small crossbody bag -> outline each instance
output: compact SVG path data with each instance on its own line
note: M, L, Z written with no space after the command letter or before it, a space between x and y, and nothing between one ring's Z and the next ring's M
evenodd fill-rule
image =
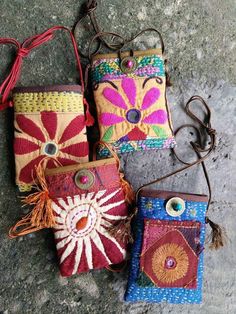
M73 34L68 28L61 26L55 26L40 34L31 37L27 39L21 44L15 40L7 38L0 40L0 44L12 44L16 46L17 50L17 54L10 73L0 87L0 110L10 107L14 107L14 122L15 134L14 147L16 171L16 182L21 192L30 191L33 182L35 166L39 164L42 159L47 159L47 167L52 168L56 166L54 161L58 161L62 165L69 165L88 161L88 145L86 133L86 126L93 124L93 118L89 115L88 105L84 97L84 88L83 75L78 50ZM67 32L71 38L78 70L80 75L81 85L63 85L31 87L20 87L14 88L19 77L22 63L24 58L28 56L32 50L54 38L55 34L59 29ZM84 112L84 106L86 106L86 116ZM9 97L12 90L12 98Z
M205 227L208 222L212 229L212 240L211 247L216 249L223 246L223 234L221 228L207 217L207 212L211 199L211 189L209 179L204 162L214 148L215 144L215 132L211 127L210 120L206 125L190 111L189 107L191 102L195 100L200 100L205 107L208 113L208 118L210 118L210 109L200 97L193 96L187 104L186 108L188 113L204 127L211 139L210 147L206 149L202 147L200 143L192 143L192 146L198 158L194 163L187 163L182 160L175 154L178 160L185 164L184 167L139 188L136 194L136 200L138 209L134 225L134 241L131 255L130 272L127 289L125 297L126 301L135 301L179 303L201 303L202 299L203 269L203 257L205 237ZM209 196L170 191L151 190L146 188L150 185L161 181L180 172L188 169L196 164L201 164L207 183L209 191ZM186 125L177 130L177 134L183 127L191 127L195 129L200 137L198 129L192 125ZM206 152L205 156L201 157L200 152Z
M175 146L175 142L169 109L166 98L166 80L165 61L163 56L164 50L164 45L161 34L155 29L148 29L139 33L135 38L147 31L153 31L158 34L161 44L161 48L152 49L143 51L119 51L114 53L104 54L97 54L92 57L91 66L91 74L94 97L96 105L101 140L112 145L118 154L143 150L171 148ZM100 149L99 154L103 156L108 154L107 149ZM96 38L107 33L102 33L95 36Z
M127 219L129 212L129 204L132 200L133 192L128 182L124 180L123 175L120 170L119 160L114 153L114 157L75 165L46 169L45 178L40 165L37 171L38 179L41 189L25 198L24 203L34 206L32 211L15 225L10 231L10 237L12 238L36 231L48 227L53 229L58 255L60 272L62 276L69 276L94 269L108 268L115 264L119 264L126 260L127 256L127 248L128 238L115 234L111 232L114 226Z

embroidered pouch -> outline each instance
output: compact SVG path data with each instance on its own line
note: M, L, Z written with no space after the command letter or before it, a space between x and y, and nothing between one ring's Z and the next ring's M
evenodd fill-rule
M123 174L119 172L119 161L114 158L108 158L106 159L80 164L61 167L50 169L46 169L46 175L43 180L43 168L39 165L36 171L42 190L26 197L24 203L35 205L31 213L18 222L10 231L10 237L12 238L30 233L46 227L52 227L54 232L60 267L61 276L70 276L77 273L86 272L92 269L99 269L123 262L126 258L127 240L126 236L122 236L112 233L112 229L121 222L126 220L128 215L128 203L132 194L132 190L128 183L123 178Z
M84 104L87 105L83 95L84 88L83 83L82 71L76 44L73 35L69 29L62 27L54 27L41 34L26 39L22 45L19 44L17 58L13 66L12 71L1 87L1 94L3 92L2 103L7 102L9 90L13 88L19 75L20 67L23 57L27 56L31 50L53 38L54 32L60 29L65 30L70 34L80 75L81 85L66 85L35 87L21 87L13 89L12 100L9 105L14 106L15 112L14 126L15 130L14 150L15 154L16 174L16 183L21 191L30 191L35 173L35 167L39 164L41 160L46 158L48 160L47 167L50 168L55 167L55 159L62 165L69 165L88 161L88 145L86 133L86 125L91 125L91 116L89 122L87 117L87 121L84 112ZM15 79L14 84L10 83Z
M205 224L209 224L212 230L210 248L218 249L223 246L225 241L224 230L206 216L211 200L211 185L204 160L209 157L215 147L216 139L216 132L211 126L211 110L204 100L199 96L192 96L186 104L185 109L187 114L201 125L202 131L205 130L208 146L203 146L202 134L196 126L189 124L182 125L175 131L175 136L184 129L194 129L198 138L196 142L191 141L190 146L198 158L190 163L185 160L173 149L173 153L178 161L183 164L183 167L143 185L136 191L136 198L138 209L134 228L135 240L133 245L129 279L125 299L131 301L165 302L174 303L200 303L202 299L203 259L203 254L205 235ZM184 171L198 164L201 164L208 188L209 196L203 195L151 190L145 188ZM191 104L195 101L200 101L205 113L203 121L191 110Z
M162 191L144 190L140 192L138 202L138 212L135 223L135 240L132 251L130 274L125 299L128 301L141 301L179 303L200 303L202 299L203 257L203 248L205 236L205 217L208 201L208 197L204 195L191 194Z
M92 62L92 76L94 95L97 110L100 133L101 140L112 145L118 154L135 151L154 149L172 148L175 144L169 110L166 99L166 82L165 61L163 56L164 48L161 36L162 49L153 49L144 51L140 51L105 54L98 54L93 57ZM107 149L101 148L99 154L103 156L108 154Z

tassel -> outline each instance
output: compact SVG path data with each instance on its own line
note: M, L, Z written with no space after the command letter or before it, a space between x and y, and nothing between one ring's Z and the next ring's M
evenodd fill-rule
M130 204L132 204L134 200L134 192L131 186L124 178L124 174L120 172L120 176L121 186L124 192L125 196L125 200Z
M55 224L55 219L52 208L51 204L52 202L49 196L49 192L48 190L44 173L44 168L41 162L36 168L36 177L38 181L39 185L36 184L35 187L38 191L23 198L22 201L24 205L22 206L28 205L32 205L34 206L30 213L24 217L12 227L9 231L9 237L13 238L31 233L40 230L44 228L52 228ZM20 228L20 230L17 229Z
M85 120L86 126L91 126L93 125L95 121L89 110L89 105L86 99L84 97L84 101L83 99L84 104L86 107L86 122Z
M206 216L205 222L209 224L212 230L211 233L210 237L211 239L210 249L214 249L216 250L224 246L225 242L226 235L224 230L217 224L213 222L207 217Z
M131 230L131 222L133 218L136 214L137 212L137 208L135 208L134 213L129 216L125 219L121 221L117 224L109 228L109 234L115 238L125 243L133 243L133 238Z

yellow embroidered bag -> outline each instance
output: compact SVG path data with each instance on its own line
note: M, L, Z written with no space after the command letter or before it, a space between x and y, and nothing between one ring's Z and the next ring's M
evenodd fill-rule
M166 81L165 60L163 56L164 50L164 45L161 34L155 29L151 28L143 31L138 34L131 40L123 43L127 44L146 31L154 31L158 34L161 44L161 48L152 49L143 51L134 51L132 50L124 52L119 51L114 53L104 54L94 54L91 63L93 93L96 104L101 141L111 144L118 154L126 153L126 152L156 149L171 148L175 146L175 141L173 133L169 109L166 98ZM90 47L95 39L110 33L97 33L92 40ZM109 154L107 149L100 149L99 151L102 156Z
M69 165L88 161L88 145L86 133L86 125L92 125L93 119L88 112L88 105L83 95L84 89L83 76L77 47L72 33L68 28L61 26L56 26L40 34L29 38L21 44L14 40L14 43L17 47L17 55L11 71L9 75L0 87L0 94L2 95L1 110L9 106L14 106L15 114L14 122L15 132L14 146L16 170L16 183L21 191L30 191L33 182L35 167L39 164L42 159L47 159L47 167L51 168L55 167L54 160L58 161L62 165ZM52 39L56 30L64 30L69 33L73 46L81 81L81 85L64 85L31 87L14 87L18 79L23 58L28 56L31 50ZM87 120L84 113L84 105L87 105ZM9 100L9 93L13 88L12 101Z

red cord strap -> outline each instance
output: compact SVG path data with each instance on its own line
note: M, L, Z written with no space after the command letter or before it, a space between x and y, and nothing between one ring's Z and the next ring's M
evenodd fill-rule
M58 30L64 30L68 32L72 41L73 47L81 82L81 88L82 96L84 93L84 85L83 74L79 54L76 42L73 34L69 28L62 26L56 26L49 29L42 33L28 38L21 44L14 39L10 38L0 38L0 44L14 44L17 48L17 55L9 74L0 87L0 110L3 110L8 107L12 107L13 105L9 99L9 95L12 90L15 86L19 78L22 64L23 58L28 56L31 51L35 48L53 39L54 37L54 32ZM90 114L88 110L88 105L85 98L83 98L83 102L87 109L86 108L87 125L93 125L93 118Z
M2 93L2 92L7 84L10 74L5 80L0 87L0 110L3 110L8 107L12 106L11 102L7 102L6 99L6 95ZM11 45L15 46L18 51L20 50L20 43L16 40L12 38L0 38L0 44L7 45Z

